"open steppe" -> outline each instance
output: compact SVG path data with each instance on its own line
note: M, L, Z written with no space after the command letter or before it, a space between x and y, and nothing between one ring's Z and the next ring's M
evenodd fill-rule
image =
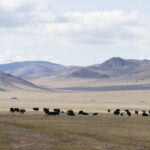
M141 109L150 110L150 90L128 91L83 91L53 91L49 92L43 91L19 91L0 92L0 149L5 150L74 150L78 149L79 150L150 150L150 117L141 117ZM51 111L55 108L59 108L65 112L69 109L75 110L76 114L79 110L83 110L91 114L94 112L98 112L99 116L81 116L77 115L74 117L70 117L63 114L59 116L46 116L42 111L43 107L48 107ZM115 110L113 109L120 108L121 110L130 109L133 114L133 110L140 110L140 114L138 116L134 115L130 117L124 116L116 116L107 113L107 109ZM15 107L24 108L28 111L24 114L13 114L9 112L9 107ZM37 112L31 111L33 107L39 107L41 111Z
M149 123L150 121L150 117L135 116L127 117L114 116L111 114L100 114L97 116L79 116L71 117L63 115L59 116L46 116L40 112L28 112L24 115L16 114L11 114L7 112L0 112L0 149L5 150L67 150L121 150L150 150L150 127Z
M66 111L68 109L72 109L76 111L83 110L93 112L106 112L107 109L114 109L118 108L125 109L130 109L134 110L136 109L141 110L145 109L149 110L150 108L150 91L148 90L140 90L138 91L111 91L107 92L83 91L55 91L51 92L31 91L18 91L4 92L0 92L0 109L8 109L11 107L17 107L24 108L28 110L30 110L34 107L38 107L41 109L45 107L47 107L51 109L55 108L59 108ZM17 99L12 99L12 97L17 97Z

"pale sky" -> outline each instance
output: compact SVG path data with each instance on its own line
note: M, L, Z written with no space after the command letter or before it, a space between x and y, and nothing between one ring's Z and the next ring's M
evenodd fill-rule
M150 0L73 0L0 0L0 63L6 63L15 61L36 60L45 60L66 65L88 65L100 63L112 57L118 57L138 59L150 59L150 8L149 10Z

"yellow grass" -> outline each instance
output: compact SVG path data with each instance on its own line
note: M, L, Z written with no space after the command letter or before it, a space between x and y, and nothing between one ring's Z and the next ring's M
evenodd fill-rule
M15 91L11 92L0 92L0 109L8 109L11 107L21 107L30 110L34 107L40 107L41 110L44 107L48 107L52 109L56 107L60 108L64 110L71 109L78 111L81 109L92 112L106 112L106 110L110 108L111 109L119 108L126 109L133 109L131 110L138 109L140 110L145 109L150 109L150 91L126 91L106 92L55 92L37 92L29 91L25 92L19 91ZM13 97L17 97L19 99L10 99Z
M101 114L98 116L83 116L69 117L64 115L57 117L52 116L46 117L42 113L36 114L32 114L28 113L24 115L12 115L8 113L5 116L1 114L0 119L0 131L5 130L5 133L3 133L3 140L4 142L0 141L0 147L2 143L9 148L16 150L42 150L50 150L48 149L57 150L110 150L150 150L150 125L149 127L150 118L148 117L137 116L127 117L116 117L111 114Z

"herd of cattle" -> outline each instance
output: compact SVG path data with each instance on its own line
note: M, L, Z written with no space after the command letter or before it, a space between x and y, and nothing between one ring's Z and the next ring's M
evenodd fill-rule
M123 111L119 110L121 109L117 109L113 111L112 111L109 109L107 110L109 114L110 113L112 112L115 116L128 116L130 117L133 113L133 111L131 114L131 111L127 109ZM43 108L43 113L44 111L45 115L51 115L53 116L63 114L66 112L59 110L61 109L56 108L52 110L54 111L50 111L49 108ZM24 114L26 111L25 109L15 108L10 108L10 112L13 113L17 112L18 113ZM141 115L144 116L150 116L150 110L147 112L146 110L142 110ZM69 116L74 116L77 114L72 110L68 110L66 113ZM78 113L78 115L90 115L89 113L85 112L82 110L81 109ZM41 110L37 107L35 107L34 106L33 111L39 111ZM135 116L136 115L140 114L139 111L135 110L134 112ZM94 113L91 115L95 116L99 114L98 113Z
M43 113L44 111L45 115L54 115L52 116L59 115L64 113L66 112L59 110L61 109L56 108L52 110L54 111L50 111L49 108L43 108ZM11 106L10 111L11 113L15 113L15 112L19 113L19 111L22 115L23 114L27 111L24 109L16 108L12 108ZM73 110L69 110L65 113L69 116L75 116L76 115L74 111ZM89 115L89 113L85 112L81 110L81 112L80 110L78 114L81 115ZM40 109L36 107L35 108L34 106L33 111L40 111ZM94 113L91 115L95 115L93 116L98 115L98 113Z
M130 117L132 115L131 111L127 109L123 111L119 110L121 109L116 109L113 113L114 115L121 116L125 116L126 115ZM150 116L150 110L147 112L146 110L142 110L141 115L144 116ZM138 115L139 113L138 109L137 111L136 109L134 112L135 115ZM109 108L108 110L109 114L111 111Z

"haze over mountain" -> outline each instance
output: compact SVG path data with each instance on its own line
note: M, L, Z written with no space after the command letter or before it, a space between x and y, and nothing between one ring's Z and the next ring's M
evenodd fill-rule
M1 64L0 67L0 71L2 71L6 73L9 73L13 75L25 78L35 78L49 76L55 75L59 73L62 73L66 68L65 66L49 62L43 61L27 61L23 62L17 62L6 64Z
M126 78L132 77L136 79L137 78L150 78L150 60L141 60L127 59L123 59L118 57L114 57L110 59L101 64L94 65L87 67L89 70L96 71L107 74L111 78L123 77Z
M1 64L0 67L0 71L2 71L6 73L9 73L16 76L22 77L25 79L33 79L38 78L49 77L53 76L54 77L63 79L64 78L71 78L92 79L107 79L112 78L117 79L121 78L122 79L127 79L131 78L136 80L137 79L143 80L146 79L150 79L150 60L143 60L125 59L117 57L114 57L110 59L101 64L97 64L85 67L77 66L66 66L49 62L43 61L36 61L16 62L8 64Z
M16 77L10 74L5 74L7 73L0 72L0 91L15 90L17 89L18 91L18 89L23 90L30 90L28 89L32 90L31 89L33 90L38 89L43 90L45 89L41 87L34 84L19 77Z

